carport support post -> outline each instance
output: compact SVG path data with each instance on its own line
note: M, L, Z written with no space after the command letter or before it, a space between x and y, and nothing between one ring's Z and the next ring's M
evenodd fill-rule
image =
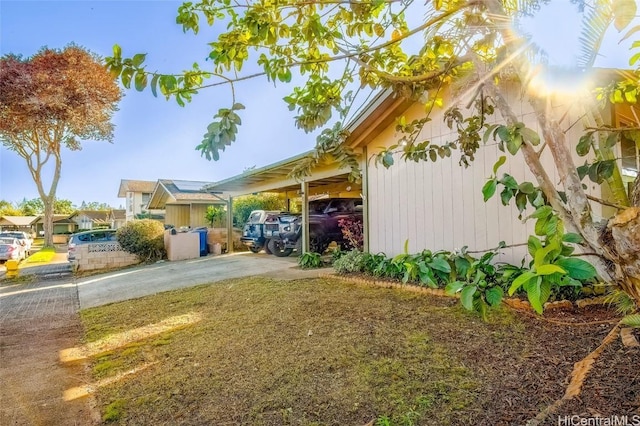
M309 186L307 181L302 181L301 184L301 193L302 227L302 249L303 253L307 253L309 250L309 224L308 191Z
M233 204L233 197L229 196L227 204L227 253L233 253L234 249L233 246L233 216L232 212Z
M369 244L369 217L368 182L369 166L367 146L366 145L363 149L361 171L362 169L361 186L361 196L363 200L363 251L368 253L370 249Z

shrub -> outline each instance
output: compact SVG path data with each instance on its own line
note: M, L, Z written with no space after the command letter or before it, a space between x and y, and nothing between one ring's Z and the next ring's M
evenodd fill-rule
M320 254L312 252L306 252L299 257L298 262L299 266L304 269L318 268L322 267L324 263Z
M162 223L158 221L150 219L133 220L127 223L122 227L118 229L116 234L117 240L124 250L130 253L137 255L140 259L148 261L153 261L162 259L165 255L164 242L164 227Z
M337 221L343 235L343 238L348 248L355 249L362 251L364 241L363 222L362 217L353 217L341 218Z
M333 263L333 266L336 271L340 273L358 272L362 272L364 270L366 254L356 250L351 250L342 256Z
M239 197L233 201L233 220L235 226L243 226L249 218L250 214L253 210L283 210L286 208L284 200L276 194L270 194L266 194L250 195Z

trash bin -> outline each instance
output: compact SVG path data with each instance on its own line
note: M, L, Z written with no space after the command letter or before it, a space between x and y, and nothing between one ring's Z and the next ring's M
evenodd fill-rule
M200 256L205 256L208 254L207 241L207 228L203 227L201 228L197 228L192 231L193 232L197 232L200 234L199 239L199 244Z

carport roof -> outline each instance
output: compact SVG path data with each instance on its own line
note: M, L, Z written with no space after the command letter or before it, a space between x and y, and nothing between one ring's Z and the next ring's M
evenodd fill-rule
M307 151L298 155L287 158L279 162L256 169L249 170L243 173L209 185L204 188L208 191L233 192L237 195L242 195L255 192L280 192L295 191L300 189L300 183L289 175L297 165L301 164L308 158L313 157L313 151ZM333 167L332 172L315 174L308 179L309 187L312 188L345 181L347 171Z

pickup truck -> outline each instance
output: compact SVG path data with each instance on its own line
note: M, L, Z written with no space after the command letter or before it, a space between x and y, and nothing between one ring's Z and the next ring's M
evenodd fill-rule
M309 235L310 251L322 254L333 240L342 248L347 248L348 243L344 240L342 231L339 225L339 220L344 218L353 217L362 219L362 198L335 198L309 201ZM268 250L277 256L282 257L290 255L294 249L300 252L302 244L301 235L301 220L297 219L286 226L280 228L279 232L271 235Z
M267 254L272 254L269 250L268 243L273 234L279 231L281 218L287 218L291 216L289 212L258 210L253 210L250 215L247 222L244 226L240 240L243 244L249 248L253 253L257 253L264 249Z

